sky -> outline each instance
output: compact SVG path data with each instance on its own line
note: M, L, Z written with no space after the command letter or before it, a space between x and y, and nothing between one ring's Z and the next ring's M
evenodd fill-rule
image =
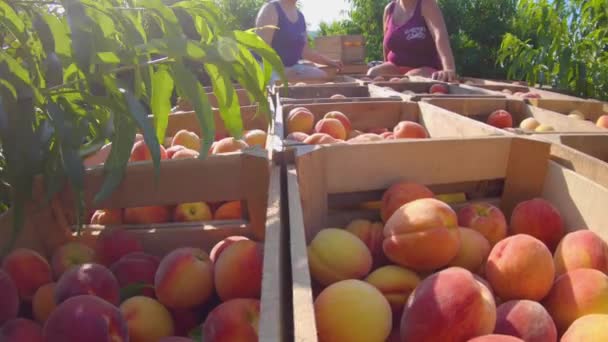
M320 22L330 22L341 19L346 17L346 15L341 13L349 9L349 5L346 0L300 0L301 8L302 11L308 24L308 30L314 31L318 29Z

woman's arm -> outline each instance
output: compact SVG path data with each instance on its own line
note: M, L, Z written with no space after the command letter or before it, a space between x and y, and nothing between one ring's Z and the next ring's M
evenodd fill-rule
M455 69L455 63L452 50L450 44L449 37L445 23L444 18L436 0L420 0L422 3L422 13L436 44L438 52L443 68L443 70L433 75L433 78L438 78L447 81L451 81L456 78Z
M343 66L342 62L337 60L333 60L317 52L311 48L306 44L304 48L302 57L306 60L310 61L314 63L325 65L336 67L339 69Z
M383 32L384 36L386 36L387 26L388 28L387 22L389 10L391 3L390 3L385 7L383 17ZM385 45L384 44L384 38L383 41L383 50L384 62L387 62L388 60L388 52Z
M264 26L278 26L278 16L275 6L267 2L260 10L256 19L256 27L260 28ZM269 45L271 46L274 34L276 29L274 28L262 28L257 30L258 35Z

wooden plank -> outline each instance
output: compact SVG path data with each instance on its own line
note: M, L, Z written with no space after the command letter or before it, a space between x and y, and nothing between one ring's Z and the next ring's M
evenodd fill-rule
M368 85L370 90L370 95L374 97L391 97L398 96L408 101L419 101L428 98L504 98L504 95L486 92L478 89L465 88L455 84L449 84L442 82L428 81L426 82L377 82ZM435 84L443 84L448 88L449 94L429 94L430 87Z
M533 106L538 107L559 113L567 115L576 110L582 113L586 119L596 123L598 117L608 112L604 107L603 103L599 101L585 100L572 100L550 99L529 99L529 103Z
M506 95L507 98L524 100L525 98L501 92L505 89L507 89L514 93L518 91L525 90L524 93L535 93L540 95L544 99L580 100L582 99L577 97L538 88L530 87L525 87L521 88L517 86L510 85L499 83L494 84L473 84L475 85L463 84L460 86L471 89L485 89L488 93L501 94Z
M282 98L279 101L280 104L285 105L300 105L304 106L309 104L324 103L348 103L371 102L387 102L385 101L394 102L400 102L403 100L399 98L382 98L360 97L347 97L349 98L341 99L315 98L302 99Z
M420 121L425 127L431 137L469 137L495 135L504 135L504 131L482 123L472 119L423 102L419 102L419 106L421 114Z

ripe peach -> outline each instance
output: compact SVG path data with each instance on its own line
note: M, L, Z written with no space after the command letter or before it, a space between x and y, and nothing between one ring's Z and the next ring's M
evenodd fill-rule
M507 236L507 223L504 215L500 209L488 203L479 202L467 205L458 211L458 224L463 227L467 227L475 230L482 234L490 243L492 247L499 241L503 239Z
M296 107L291 110L288 115L286 120L288 133L300 132L308 134L312 133L315 118L313 114L307 109L303 107Z
M330 99L346 99L346 96L345 96L341 94L335 94L331 96Z
M568 115L568 117L579 120L585 120L585 114L578 110L572 110Z
M43 332L46 341L77 342L87 341L88 342L103 342L110 341L121 342L128 341L129 336L127 323L118 308L106 301L98 297L90 295L82 295L70 298L57 307L50 316L45 324Z
M372 222L367 220L360 219L351 221L346 227L346 230L361 239L368 248L372 255L374 267L380 266L386 264L387 260L382 249L383 238L383 224L379 222Z
M391 308L387 300L377 288L363 281L352 279L338 281L324 289L316 298L314 305L318 336L320 342L333 341L384 341L390 336L392 325L392 317Z
M384 139L379 135L371 133L365 133L357 136L349 140L348 139L348 143L366 143L376 141L381 141Z
M236 298L260 298L262 281L263 265L263 245L257 242L249 240L242 240L234 242L225 248L217 258L214 264L214 282L217 294L224 301Z
M316 123L314 128L316 133L323 133L327 134L336 139L343 140L347 138L347 132L341 121L337 119L331 118L325 118L320 120Z
M433 84L429 89L429 93L432 94L448 94L449 92L449 90L447 86L443 84Z
M608 314L590 314L582 317L574 321L561 338L561 342L577 342L581 341L588 342L601 342L608 341L608 329L605 328L608 326Z
M171 212L169 208L165 206L147 206L143 207L124 208L124 219L125 223L130 224L152 224L165 223L170 221L171 217Z
M341 112L337 111L331 111L327 113L326 113L324 117L326 119L330 118L339 120L342 124L346 132L346 136L348 136L352 130L352 125L350 120L346 115Z
M348 279L359 279L365 277L371 269L372 265L372 256L366 245L356 236L342 229L330 228L320 230L310 243L308 247L308 256L311 274L312 278L322 285L329 285L338 281Z
M575 320L586 315L595 314L608 314L608 276L597 270L593 269L578 269L567 272L556 279L552 289L543 302L545 307L552 317L560 334L564 333Z
M23 248L19 248L14 250L5 257L2 264L2 268L13 281L18 291L20 299L28 302L31 301L34 294L42 285L52 282L52 273L50 265L45 258L35 251Z
M185 129L181 129L174 135L171 142L171 146L175 146L180 145L186 148L198 151L201 149L201 142L200 138L196 133L189 131Z
M535 118L531 117L525 119L520 122L520 127L521 129L533 131L537 129L536 128L540 126L540 122L538 122Z
M158 257L141 252L134 252L124 256L112 265L110 269L112 271L116 278L120 287L123 288L135 284L141 284L152 287L154 284L154 278L160 264L160 260ZM150 297L155 297L154 288L146 288L142 290L141 294Z
M125 301L121 304L120 309L127 323L129 334L129 341L134 342L138 342L157 341L161 338L173 335L174 331L174 326L172 318L168 310L161 304L157 301L151 298L142 296L135 296Z
M376 127L378 128L372 128L367 130L365 133L371 133L375 134L380 135L386 132L388 132L390 131L386 128L381 127L383 128Z
M119 285L117 279L108 268L99 264L88 263L83 265L75 266L66 271L58 280L55 289L55 299L57 304L60 304L69 298L84 294L97 296L113 304L118 305L120 300Z
M167 157L169 159L173 159L173 156L179 151L186 149L187 148L181 145L175 145L166 149Z
M0 269L0 325L6 321L12 319L16 318L19 311L19 298L17 288L11 277L10 277L8 273Z
M563 221L559 212L551 203L541 198L534 199L521 202L514 208L511 216L510 227L512 234L528 234L535 237L545 243L551 251L555 250L564 233Z
M313 145L324 144L332 144L336 143L340 141L329 135L324 133L314 133L307 137L304 141L305 144Z
M518 234L509 237L499 242L492 248L485 269L485 276L498 296L503 300L519 299L540 300L548 294L552 287L555 274L553 259L551 253L541 241L529 235L523 234Z
M130 253L143 251L143 247L132 232L130 232L122 228L117 227L115 228L108 228L103 230L98 236L96 250L96 256L99 262L107 266L111 265L122 257Z
M582 268L589 268L596 269L608 275L608 244L592 231L588 230L580 230L565 235L558 245L554 255L554 260L556 268L556 275L558 276L571 270Z
M236 152L240 151L249 147L247 143L241 140L238 140L233 137L228 137L223 139L216 142L212 150L212 154L218 154Z
M544 307L537 302L528 300L512 300L501 304L497 309L497 317L496 326L494 332L498 334L502 334L514 336L528 342L534 342L557 341L557 332L556 327L551 317Z
M152 160L151 152L144 141L140 140L135 142L132 148L131 155L129 160L130 162L143 161ZM166 149L160 144L160 160L167 159Z
M37 290L33 298L32 303L32 309L34 318L40 323L44 323L56 307L55 295L55 291L56 283L48 283Z
M548 125L547 125L542 124L537 127L536 127L535 131L538 132L546 132L555 131L555 130L552 126Z
M258 129L253 129L244 134L243 139L248 146L258 146L262 148L265 148L267 139L267 134L265 131Z
M216 220L238 220L242 219L242 214L241 201L230 201L223 204L215 211L213 219Z
M376 287L385 296L391 307L393 314L393 321L396 322L400 319L404 306L413 290L416 288L421 281L420 277L414 272L404 268L394 265L387 265L377 269L368 275L365 281Z
M467 341L468 342L525 342L525 341L519 338L513 336L498 334L488 334L490 335L485 335L476 337Z
M208 256L203 250L196 248L183 247L175 250L168 254L162 259L155 276L155 290L158 300L164 305L170 308L181 309L185 309L192 308L205 303L210 297L213 291L213 266Z
M90 221L91 224L106 225L117 225L123 223L123 210L119 208L120 209L100 209L95 211Z
M203 202L194 202L190 203L183 203L176 206L173 212L173 220L176 222L207 221L212 220L213 216L210 208L207 203Z
M604 114L599 117L596 122L596 126L602 128L608 128L608 114Z
M86 263L94 262L95 254L93 249L79 242L68 242L60 247L55 251L51 260L51 265L56 279L60 277L65 271L73 266L77 266Z
M424 126L421 125L415 122L409 121L401 121L393 128L394 138L397 139L407 138L414 139L422 139L429 138L429 135Z
M5 342L44 342L43 331L41 326L36 322L26 319L18 318L6 322L5 324L0 327L0 341Z
M460 237L457 228L457 215L447 204L432 198L423 198L408 203L397 209L386 223L384 230L383 250L389 259L399 265L418 271L431 271L447 265L457 254L460 247ZM439 250L438 246L443 246Z
M242 236L231 236L224 239L219 242L211 249L210 254L210 260L214 263L222 252L229 246L235 242L243 240L250 240L246 237Z
M410 296L403 313L401 320L401 340L422 342L429 341L465 341L474 337L492 333L495 325L496 317L496 309L494 299L489 289L475 278L469 271L458 267L451 267L432 275L423 280Z
M382 197L381 217L384 222L386 222L398 208L412 201L423 198L430 198L434 197L434 193L424 185L412 182L402 181L404 182L399 182L392 185L385 191Z
M195 341L191 339L186 337L176 336L170 336L168 337L164 337L157 341L160 342L193 342Z
M234 341L253 342L258 341L258 327L260 315L260 300L243 298L232 299L221 304L211 311L205 320L202 326L202 340L206 342Z
M286 140L290 140L300 142L304 142L309 136L308 134L300 132L292 132L294 133L290 133L285 139Z
M504 110L496 110L490 114L487 120L487 124L499 128L509 128L513 127L513 122L512 115L508 111Z
M185 148L183 148L173 153L171 159L195 159L199 157L200 153L197 151L191 149Z
M458 266L466 269L474 273L477 273L483 270L483 267L491 249L490 243L488 241L482 234L473 229L460 227L458 228L460 235L460 248L456 257L451 260L448 265L451 266Z

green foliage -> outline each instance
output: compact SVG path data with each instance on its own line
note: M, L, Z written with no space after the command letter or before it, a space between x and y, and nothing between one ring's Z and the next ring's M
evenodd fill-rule
M353 35L362 33L361 28L352 21L347 19L347 20L336 21L329 23L321 22L319 26L319 36L344 35Z
M348 0L352 6L350 13L350 19L358 26L359 30L364 37L366 46L366 61L380 60L384 59L382 50L383 38L383 15L385 6L389 3L389 0Z
M504 37L500 50L499 61L508 67L510 77L526 79L531 84L547 84L562 89L567 89L579 96L608 100L608 3L604 0L549 1L545 0L539 1L520 0L518 7L518 15L513 25L513 31Z
M249 31L230 31L218 8L209 0L172 1L170 6L159 0L63 0L56 4L33 1L0 1L0 137L3 159L0 164L2 181L10 187L10 202L15 211L14 232L19 230L23 222L23 205L31 196L34 177L44 175L48 199L68 181L77 198L82 199L85 169L82 160L108 142L112 142L112 150L104 166L105 181L95 199L102 202L121 182L137 130L141 132L151 152L157 176L160 162L160 142L164 138L173 91L191 102L199 120L204 140L201 155L203 159L215 135L212 109L197 77L202 65L210 75L225 125L235 137L241 134L242 122L232 81L242 85L260 105L263 112L269 113L266 92L272 66L283 76L282 64L277 54L254 33ZM263 67L253 59L252 51L262 57ZM81 213L84 203L77 201L77 207ZM151 109L154 116L153 122L147 119Z
M267 1L265 0L213 0L218 7L227 26L234 29L246 30L255 27L256 16L258 12Z

